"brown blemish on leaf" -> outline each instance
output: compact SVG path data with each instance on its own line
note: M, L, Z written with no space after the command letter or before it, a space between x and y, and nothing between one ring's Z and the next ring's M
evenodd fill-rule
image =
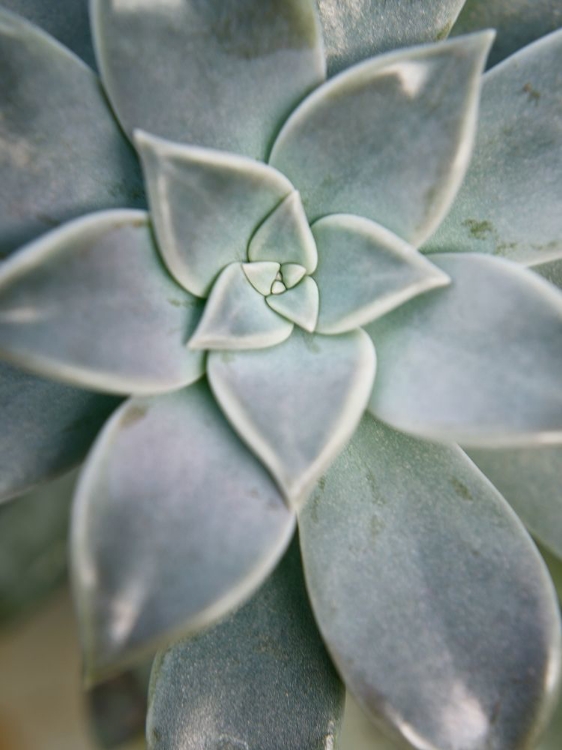
M467 501L473 501L474 499L470 491L466 485L455 477L451 478L451 484L456 494L464 500Z
M540 92L533 88L530 83L527 83L523 86L522 91L527 94L528 100L538 106L541 96Z
M442 41L448 37L453 24L452 22L449 22L441 28L437 33L435 37L435 41Z
M474 219L468 219L462 222L463 226L467 227L471 236L475 239L480 240L485 240L489 235L494 233L494 228L490 221L485 220L483 221L478 221Z
M128 409L123 415L121 421L121 427L125 428L129 427L143 419L146 415L148 411L148 406L135 405Z

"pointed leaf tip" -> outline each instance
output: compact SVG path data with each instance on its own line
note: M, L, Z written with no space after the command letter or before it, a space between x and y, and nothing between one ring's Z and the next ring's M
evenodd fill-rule
M494 32L487 31L454 40L386 54L355 66L323 85L303 102L285 123L273 147L270 163L284 173L301 193L303 204L311 222L327 214L346 213L372 219L417 247L432 234L446 213L460 185L469 161L475 126L481 75Z

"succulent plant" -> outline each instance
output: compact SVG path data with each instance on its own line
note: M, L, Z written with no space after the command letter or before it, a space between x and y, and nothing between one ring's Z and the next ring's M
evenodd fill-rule
M74 502L71 541L72 576L88 681L104 680L155 652L147 727L149 748L240 750L337 747L344 682L374 722L418 750L524 750L535 743L555 705L560 669L560 619L555 591L538 551L501 491L535 535L562 556L558 479L562 458L562 225L560 205L562 153L562 31L555 31L482 75L494 33L486 30L446 40L463 0L431 0L427 3L317 0L92 0L90 11L100 78L53 38L13 12L0 9L0 254L0 355L0 395L9 408L1 438L2 497L10 498L79 460L105 416L126 396L101 430L82 470ZM69 21L65 11L15 0L8 5L55 30ZM479 4L468 2L462 14L478 27ZM86 34L73 37L85 59L91 59ZM557 13L541 3L547 28ZM82 18L86 4L68 1Z

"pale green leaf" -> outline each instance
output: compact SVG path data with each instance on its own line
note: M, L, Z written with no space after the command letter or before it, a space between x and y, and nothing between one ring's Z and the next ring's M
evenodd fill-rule
M341 676L369 715L417 748L488 750L494 748L525 750L533 745L554 706L560 669L560 625L557 599L546 569L530 538L505 501L460 449L453 446L439 446L401 435L366 415L350 445L325 478L300 514L299 522L307 585L317 621Z
M257 349L276 345L288 338L294 326L267 306L265 298L248 280L242 263L232 263L224 269L215 283L207 300L201 320L189 343L190 349L220 349L225 350L248 349Z
M143 3L129 0L93 0L91 5L94 38L99 66L108 95L125 130L130 133L137 127L166 138L225 150L263 159L280 122L309 91L324 80L325 72L321 32L312 0L178 0Z
M128 210L100 212L72 222L40 238L6 261L0 269L0 352L15 362L34 371L81 386L117 393L152 393L166 391L192 382L203 374L203 356L187 349L186 344L200 317L200 302L176 284L163 267L154 244L146 212Z
M401 305L419 294L450 283L447 275L427 261L417 250L389 231L369 220L350 215L337 214L320 219L312 228L319 255L319 264L314 277L321 291L319 319L317 328L318 332L331 334L344 332L365 324Z
M210 625L249 596L270 572L293 534L294 518L267 472L239 440L221 414L206 384L202 382L164 396L131 399L115 414L102 433L86 465L78 487L71 536L71 555L76 606L80 625L87 678L92 681L102 680L144 654L179 636Z
M254 232L264 219L293 190L290 182L276 170L253 160L209 149L176 144L136 131L135 138L144 168L152 217L163 257L171 272L186 289L199 296L206 297L217 275L230 262L248 260L248 245Z
M527 264L542 263L562 257L562 37L562 30L533 44L486 73L483 79L481 110L473 157L463 185L448 215L435 235L423 249L428 252L480 252L504 256Z
M0 8L0 258L64 221L98 209L141 205L143 201L141 176L134 153L117 126L101 90L98 79L88 67L52 38L28 22Z
M318 317L319 303L319 291L316 283L311 277L304 277L297 285L287 289L282 294L267 296L266 301L270 308L307 331L312 333L315 329Z
M379 356L379 371L369 406L376 416L404 431L438 439L453 440L466 445L493 445L534 444L559 441L562 431L562 293L526 268L506 260L478 254L431 255L431 260L453 279L450 286L420 296L368 326Z
M372 344L364 332L359 330L338 336L316 336L296 328L291 337L280 345L269 349L223 353L210 352L207 365L209 381L221 407L239 434L269 469L290 501L298 504L350 438L368 401L375 372L375 354Z
M152 672L147 732L148 749L153 750L200 750L205 747L226 750L329 750L337 747L344 700L344 691L322 643L313 618L304 584L298 547L293 545L276 571L246 606L210 631L193 639L180 642L157 656Z
M387 54L357 65L321 87L298 107L283 127L274 145L270 159L271 164L285 174L300 192L305 210L311 222L330 213L349 213L374 220L414 245L421 244L435 229L449 208L467 168L474 134L482 68L493 36L490 31L456 40Z

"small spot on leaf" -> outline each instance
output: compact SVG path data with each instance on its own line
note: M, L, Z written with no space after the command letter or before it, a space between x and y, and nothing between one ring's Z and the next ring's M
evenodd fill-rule
M121 427L125 428L131 426L141 420L145 417L148 411L148 407L139 405L129 408L123 415L121 422Z
M494 227L488 220L480 221L472 219L463 220L463 226L467 227L471 236L478 240L484 240L491 234L494 232Z
M473 497L470 491L466 485L456 478L454 476L451 480L451 483L456 494L464 500L469 501L473 501Z

